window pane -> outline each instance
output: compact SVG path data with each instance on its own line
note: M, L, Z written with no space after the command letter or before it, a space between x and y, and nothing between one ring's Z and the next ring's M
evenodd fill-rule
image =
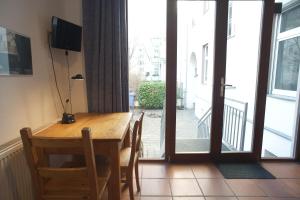
M296 91L297 89L298 76L300 61L300 37L295 37L290 39L282 41L279 42L278 52L278 56L276 74L275 85L275 89L287 90Z
M203 53L202 60L203 60L202 67L202 83L206 83L207 82L207 78L208 62L208 44L207 44L203 46L202 55Z
M210 134L213 80L213 63L215 16L215 1L177 1L177 10L178 14L177 27L177 89L176 132L176 154L189 153L208 153L210 150ZM202 16L201 12L206 4L209 8L206 14ZM194 70L198 66L200 76L194 76ZM204 82L206 84L200 84Z
M283 13L282 16L281 28L280 32L288 31L289 30L300 26L300 5L298 5L298 6L288 11Z
M266 95L266 103L263 136L263 142L261 156L264 158L294 158L295 146L295 140L296 138L295 131L298 109L297 96L295 96L297 88L298 73L300 55L299 54L300 48L299 38L300 32L291 31L293 35L288 32L278 35L279 38L286 37L283 39L274 38L274 44L272 45L277 56L272 57L272 59L278 59L270 62L273 63L272 67L275 74L269 77L269 88L281 89L281 90L273 91L274 94L293 96L297 98L278 98L273 95ZM283 18L281 22L286 24L277 27L287 31L288 29L295 19L291 18ZM291 0L276 0L276 2L283 3L283 8L297 1ZM282 27L287 27L283 29Z
M232 4L233 3L229 2L228 15L228 19L231 20L232 18Z
M229 0L228 16L232 16L232 20L228 22L228 36L235 34L235 37L228 38L227 43L226 66L226 74L224 82L229 86L224 87L225 91L222 138L222 153L247 152L251 152L254 135L253 134L253 125L255 109L256 89L256 84L258 68L259 56L258 52L260 47L260 40L261 28L263 1ZM235 26L237 30L233 30Z
M145 111L142 134L142 143L140 155L143 159L159 159L164 157L165 145L165 90L166 66L166 0L128 0L128 22L129 56L129 99L131 112L133 113L132 124L140 115L141 111ZM152 14L155 10L155 15Z
M229 2L228 15L228 23L227 36L228 38L232 36L233 36L233 24L232 20L233 22L232 17L233 19L232 12L232 2Z

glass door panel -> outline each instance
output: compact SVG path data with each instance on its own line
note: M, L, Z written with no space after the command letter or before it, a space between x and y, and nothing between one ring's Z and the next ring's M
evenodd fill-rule
M213 69L214 36L215 24L215 1L178 1L177 4L177 95L176 124L176 134L175 153L206 153L210 152L211 111L212 105Z
M139 116L142 110L145 112L143 125L142 144L142 150L141 157L144 159L163 159L165 154L165 91L166 69L166 0L128 0L128 16L129 62L129 87L130 93L129 95L130 109L133 114L132 124Z
M222 87L221 92L224 97L223 129L222 132L222 153L247 152L252 152L253 135L253 126L255 107L257 74L258 70L261 26L263 5L263 1L235 1L229 1L228 12L227 46L226 77L221 80Z
M295 150L295 134L296 120L299 101L299 78L300 56L300 2L288 0L277 0L277 2L283 3L283 12L275 17L275 22L273 44L273 52L271 60L271 67L269 79L269 89L266 102L265 120L263 136L262 157L265 158L294 158Z

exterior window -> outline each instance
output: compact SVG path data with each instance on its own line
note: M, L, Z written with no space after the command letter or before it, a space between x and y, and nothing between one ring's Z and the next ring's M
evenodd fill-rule
M275 50L275 61L273 64L273 81L271 93L274 94L295 97L297 89L300 63L300 5L299 5L283 13L281 17L280 28L277 35L277 40Z
M232 10L233 10L232 6L232 2L229 2L228 13L228 22L227 33L227 37L229 38L234 36L234 27L232 17Z
M208 76L207 77L208 71L208 44L204 44L206 45L203 45L202 50L202 73L201 82L204 84L208 83L207 82Z
M203 14L206 14L208 12L209 8L209 2L210 1L207 0L203 1Z
M295 28L300 27L300 7L299 5L291 9L286 12L283 13L281 17L281 28L280 32L284 32Z
M160 66L159 68L160 63L156 63L153 71L153 76L158 76L160 75L159 71L160 73Z
M189 66L190 64L189 68L190 68L192 72L192 69L194 73L194 77L198 77L198 72L197 61L196 54L193 52L190 57L190 62Z
M279 42L278 48L277 63L275 82L275 89L285 90L292 91L296 91L297 89L298 76L299 72L300 58L300 37L296 37L290 39L284 40Z

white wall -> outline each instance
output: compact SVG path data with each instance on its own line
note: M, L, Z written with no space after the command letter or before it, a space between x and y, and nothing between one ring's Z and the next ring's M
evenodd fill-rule
M182 1L178 3L178 31L177 76L177 83L182 83L184 92L185 104L185 108L192 109L195 105L195 115L199 118L211 107L213 68L214 36L214 23L215 19L214 12L210 12L203 14L203 1L188 2L186 1ZM208 44L208 54L210 62L208 64L208 80L206 84L201 84L202 62L202 49L204 44ZM193 53L196 55L198 76L195 76L195 70L190 58ZM215 2L212 1L208 3L210 11L215 11Z
M50 22L53 15L60 17L77 24L81 24L81 0L2 0L0 3L0 25L31 38L31 45L33 69L33 76L0 76L0 145L18 137L20 128L28 126L34 130L43 127L55 121L61 117L62 110L58 100L57 92L54 87L53 74L51 68L51 62L47 44L47 31L50 31ZM85 82L72 82L73 112L83 112L87 111ZM54 50L55 67L57 70L59 85L65 100L67 93L67 78L64 54L62 50ZM71 74L81 73L83 69L83 58L82 53L69 52Z

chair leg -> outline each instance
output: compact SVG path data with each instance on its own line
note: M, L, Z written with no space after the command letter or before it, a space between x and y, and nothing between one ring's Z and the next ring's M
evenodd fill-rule
M137 191L139 192L140 191L139 176L139 168L138 161L136 161L135 166L135 175L136 179Z
M126 178L128 183L129 188L130 200L134 200L133 187L133 180L132 171L131 174L129 169L126 174Z
M106 193L107 193L104 197L103 199L105 200L109 199L109 192L112 192L114 189L111 176L110 176L107 183L106 189Z

